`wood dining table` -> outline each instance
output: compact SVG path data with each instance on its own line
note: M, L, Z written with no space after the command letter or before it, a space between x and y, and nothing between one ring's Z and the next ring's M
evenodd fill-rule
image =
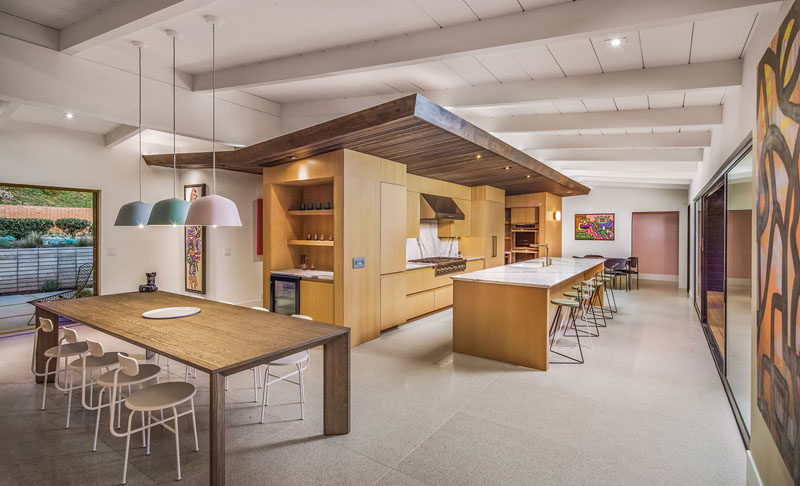
M305 320L279 314L161 291L150 293L136 292L36 303L36 317L50 318L57 327L59 315L209 374L210 392L210 485L225 484L225 377L322 344L324 357L323 414L325 435L348 434L350 429L350 328ZM141 317L144 312L160 307L199 307L200 312L192 316L170 319L148 319ZM44 350L57 344L57 328L55 332L40 332L36 354L36 370L43 373L45 363Z

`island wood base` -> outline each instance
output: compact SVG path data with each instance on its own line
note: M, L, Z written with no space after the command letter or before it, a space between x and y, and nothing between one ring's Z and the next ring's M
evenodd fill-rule
M548 328L557 307L549 303L551 299L563 297L563 292L602 271L604 266L600 264L586 271L550 288L524 286L454 280L453 324L453 351L506 362L541 370L548 370Z

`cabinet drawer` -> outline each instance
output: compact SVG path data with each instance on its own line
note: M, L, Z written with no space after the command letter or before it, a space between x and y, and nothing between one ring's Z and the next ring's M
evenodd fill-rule
M484 269L484 261L483 259L479 259L477 260L472 260L467 262L466 264L466 268L465 273L467 273L476 271Z
M301 280L300 285L300 313L306 315L319 322L333 323L333 283L313 281L314 280Z
M444 308L453 305L453 285L448 286L444 287L434 290L434 305L436 309Z
M435 304L434 290L427 291L407 296L406 303L406 315L408 319L434 311L436 309Z

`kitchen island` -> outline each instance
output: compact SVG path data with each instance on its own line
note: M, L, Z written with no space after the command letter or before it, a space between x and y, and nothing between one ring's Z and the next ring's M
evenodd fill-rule
M563 297L563 292L603 271L604 259L552 258L552 264L544 267L542 258L453 276L453 351L511 363L542 370L548 370L548 327L557 307L550 304L551 299Z

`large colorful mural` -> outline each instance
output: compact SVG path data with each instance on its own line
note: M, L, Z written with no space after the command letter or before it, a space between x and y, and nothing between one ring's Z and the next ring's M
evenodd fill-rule
M575 240L605 240L607 241L614 240L614 213L606 213L602 214L575 214Z
M184 228L185 234L184 244L185 258L185 291L206 294L206 269L205 264L206 236L205 227L201 226L187 226ZM184 199L187 201L192 201L206 195L206 184L184 185Z
M797 318L800 293L798 234L800 230L800 174L798 170L800 114L800 98L798 54L800 43L800 9L796 1L759 63L757 75L757 124L755 138L757 161L756 173L757 275L757 405L795 482L800 484L800 356L798 352L800 337Z

